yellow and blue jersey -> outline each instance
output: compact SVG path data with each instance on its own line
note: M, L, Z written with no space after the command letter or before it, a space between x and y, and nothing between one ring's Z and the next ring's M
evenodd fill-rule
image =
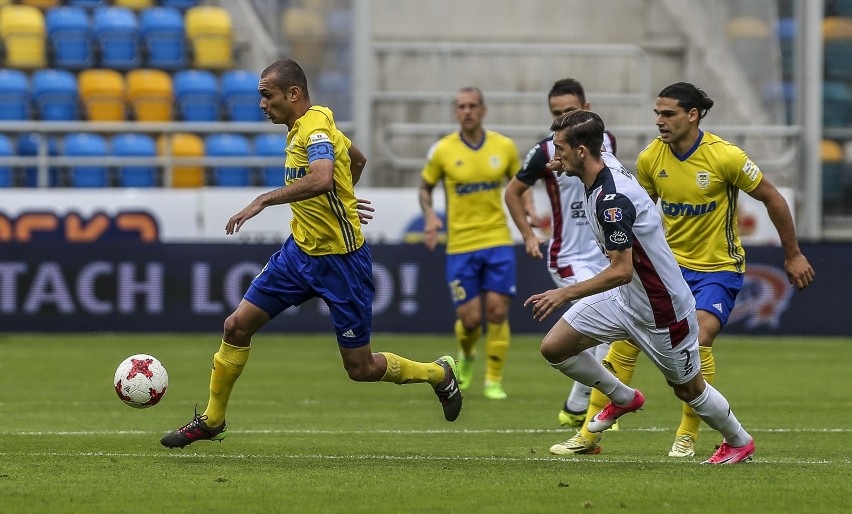
M737 146L713 134L701 131L695 145L684 155L678 155L665 143L658 138L651 142L640 154L637 161L637 179L650 195L660 197L667 240L680 266L701 272L728 271L745 272L745 255L737 230L737 200L739 191L752 192L764 177L758 166Z
M334 160L334 187L329 193L291 203L292 214L291 229L295 241L304 252L310 255L344 254L352 252L361 247L364 241L356 208L356 200L350 167L351 161L348 152L352 142L336 127L331 109L320 106L313 106L295 122L288 134L285 165L285 187L309 173L309 161L318 158L326 158Z
M486 130L483 142L474 147L462 138L459 132L447 135L433 145L421 174L426 183L434 185L443 180L446 193L447 207L447 254L454 254L513 244L503 204L503 186L522 166L513 140L496 132Z

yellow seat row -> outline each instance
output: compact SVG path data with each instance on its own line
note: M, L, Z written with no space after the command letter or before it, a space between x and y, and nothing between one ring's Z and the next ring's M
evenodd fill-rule
M133 70L127 73L126 77L114 70L99 69L81 71L78 77L78 89L86 118L91 121L123 121L127 119L127 106L129 105L133 120L138 121L172 121L174 97L171 76L162 70L147 69Z

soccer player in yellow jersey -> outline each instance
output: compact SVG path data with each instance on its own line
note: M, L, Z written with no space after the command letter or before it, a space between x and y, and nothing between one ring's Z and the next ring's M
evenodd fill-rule
M743 283L745 255L737 230L737 199L740 189L764 204L780 238L785 257L784 266L789 282L801 291L814 280L815 273L805 256L800 251L790 210L784 198L741 149L713 134L700 130L699 123L715 103L702 90L690 83L678 82L665 87L658 95L654 110L660 135L640 153L637 163L637 178L654 201L660 200L667 240L695 298L699 327L699 350L702 373L708 383L712 383L715 373L715 362L712 351L713 342L727 321ZM669 457L691 457L695 455L695 446L700 420L690 406L684 403L682 419ZM619 341L611 346L606 360L618 363L618 369L627 369L622 378L632 376L638 349ZM606 403L606 398L592 391L589 413Z
M374 353L370 348L372 305L375 290L372 278L372 258L360 228L362 220L353 188L366 164L366 158L336 126L330 108L311 104L304 71L294 60L278 60L264 70L259 81L260 107L271 121L289 127L284 172L284 186L261 195L227 221L225 232L230 235L238 231L243 224L269 206L290 203L293 214L291 225L292 234L255 278L234 312L226 319L221 345L213 360L207 409L186 425L164 436L160 442L167 447L183 447L198 440L222 440L226 435L225 412L231 392L248 359L253 335L269 321L290 306L297 305L317 296L328 305L344 367L352 381L383 381L401 384L426 382L433 386L448 421L456 420L462 405L462 396L458 389L453 357L444 356L431 363L415 362L388 352Z
M436 247L438 232L444 224L433 209L432 190L438 182L443 180L447 203L447 244L446 277L456 312L455 332L459 345L459 387L465 391L471 384L475 346L481 335L483 316L486 322L486 368L484 394L489 399L505 399L507 395L502 387L503 370L510 338L508 315L510 299L515 295L515 262L513 244L503 204L503 187L520 169L519 155L512 140L496 132L484 129L482 123L486 110L482 93L478 88L468 87L458 91L455 101L455 114L461 130L443 137L431 147L421 175L420 204L424 214L424 242L431 251Z

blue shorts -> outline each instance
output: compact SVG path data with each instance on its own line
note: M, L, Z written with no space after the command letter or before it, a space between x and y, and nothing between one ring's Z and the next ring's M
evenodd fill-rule
M272 319L290 306L297 306L314 297L319 297L328 305L339 345L346 348L356 348L369 344L371 335L372 307L375 291L372 276L372 256L366 244L350 254L314 256L309 255L300 249L291 236L282 246L280 250L271 256L269 262L253 280L243 298L265 311Z
M696 301L696 309L709 312L719 318L721 325L725 326L735 304L736 298L743 286L744 278L743 274L730 271L708 272L702 272L691 270L681 267L681 272L690 288Z
M458 306L478 297L481 292L486 290L513 296L516 292L516 285L515 281L516 271L514 248L510 246L500 246L491 248L456 254L448 254L446 260L446 276L454 306Z

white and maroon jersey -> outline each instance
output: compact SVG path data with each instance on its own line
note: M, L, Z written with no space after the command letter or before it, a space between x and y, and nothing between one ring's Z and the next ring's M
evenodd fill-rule
M552 234L545 256L548 268L563 279L571 277L581 268L590 267L595 275L609 264L589 228L585 210L585 188L578 178L564 174L559 175L545 167L554 155L554 147L551 135L534 146L528 153L516 178L529 186L533 186L539 178L544 183L552 211Z
M591 188L587 191L586 212L592 231L597 239L608 252L632 248L634 272L631 282L618 288L620 297L626 310L639 320L650 326L661 328L670 326L683 319L694 309L695 300L666 241L661 218L657 207L632 174L613 157L604 161L606 166L602 169Z

